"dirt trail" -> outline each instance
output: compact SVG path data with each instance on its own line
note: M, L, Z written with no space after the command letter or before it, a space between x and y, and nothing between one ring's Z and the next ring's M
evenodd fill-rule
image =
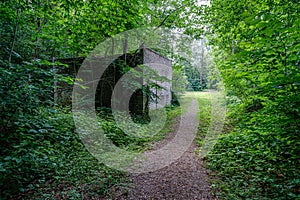
M197 147L195 143L193 142L186 152L177 160L164 168L151 172L139 174L133 174L129 176L132 181L128 193L118 192L113 195L113 199L129 199L136 200L143 199L148 200L153 199L162 200L166 199L179 200L200 200L217 199L211 195L211 190L208 179L208 170L203 167L203 160L198 157L195 153ZM155 145L154 150L160 148L172 140L176 136L176 131L167 135L165 139ZM195 103L190 109L198 110ZM178 129L179 123L177 123L175 129L176 130ZM192 121L196 119L191 119Z

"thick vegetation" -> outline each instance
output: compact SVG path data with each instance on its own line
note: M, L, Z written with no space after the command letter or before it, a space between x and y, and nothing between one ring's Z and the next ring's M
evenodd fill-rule
M70 77L56 74L58 70L67 66L57 61L61 59L84 57L98 44L106 38L130 29L148 26L172 28L198 38L204 33L211 46L212 63L204 61L200 64L192 67L193 63L169 52L174 62L173 68L174 92L178 95L188 83L188 89L202 90L206 85L218 87L224 83L228 97L228 119L226 132L222 135L214 149L207 157L208 165L217 175L216 190L221 199L297 199L300 195L300 139L300 96L299 92L300 82L300 4L295 0L232 1L212 0L210 8L200 9L197 0L137 0L133 1L115 0L10 0L0 2L0 140L0 174L1 199L27 198L36 199L67 199L100 198L111 190L125 182L124 175L101 164L89 154L76 133L70 107L61 107L53 95L57 82L72 84L74 80ZM168 111L168 119L163 131L154 138L148 139L130 137L122 132L111 117L99 114L99 121L109 138L118 146L134 151L144 150L152 142L162 139L174 122L174 118L181 114L181 109L170 107ZM198 142L201 146L210 118L206 116L208 109L199 114L203 119ZM200 103L213 107L207 99L201 99ZM208 72L204 69L210 64ZM202 82L198 81L202 75ZM202 71L198 71L200 65Z
M299 92L300 80L300 5L295 1L287 1L283 0L273 1L228 1L212 0L210 8L207 9L207 22L209 38L215 50L215 64L220 71L228 94L229 126L234 127L221 137L213 152L208 157L209 166L219 175L220 179L217 186L221 189L220 196L224 199L298 199L300 195L300 131L300 117L299 113L300 107L300 96Z
M65 66L55 61L59 58L64 58L82 56L86 55L95 45L106 37L137 26L137 22L140 17L141 9L138 2L128 5L123 1L115 2L99 1L95 2L89 1L14 1L1 1L0 6L1 29L0 62L0 87L1 103L0 107L1 153L0 178L1 198L10 198L15 199L16 195L28 197L32 195L38 198L78 199L85 197L94 197L105 195L110 187L116 184L123 175L104 166L89 154L76 134L73 119L69 108L60 108L53 99L54 85L58 82L65 82L71 85L73 80L69 77L56 74L57 70Z
M63 199L97 198L107 194L109 189L119 184L124 177L124 174L105 167L89 154L76 133L70 107L61 107L53 93L58 82L73 83L73 78L66 76L58 75L57 71L68 66L59 63L59 59L82 57L86 56L94 47L106 38L127 30L147 25L154 26L170 25L176 20L181 21L172 14L184 13L182 4L187 2L159 2L155 1L91 0L61 0L57 1L41 0L28 1L22 0L0 1L0 93L1 97L0 112L1 149L0 178L1 198L8 199L14 199L18 197L42 199L50 198ZM137 140L124 135L116 125L112 118L99 115L99 119L108 137L113 140L116 145L128 147L132 150L140 150L153 140ZM169 107L168 123L160 134L153 141L161 139L171 126L173 117L180 115L180 111ZM181 79L182 72L179 66L177 75L179 80L176 86L176 92L181 92L185 79ZM187 18L183 14L181 18Z

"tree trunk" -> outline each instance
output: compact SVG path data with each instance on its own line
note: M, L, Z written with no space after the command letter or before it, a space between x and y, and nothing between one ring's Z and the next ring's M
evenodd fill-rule
M13 39L11 49L10 48L9 60L8 58L9 63L11 63L12 55L14 48L17 35L18 25L18 20L20 11L18 8L17 13L16 20L16 24L15 26Z

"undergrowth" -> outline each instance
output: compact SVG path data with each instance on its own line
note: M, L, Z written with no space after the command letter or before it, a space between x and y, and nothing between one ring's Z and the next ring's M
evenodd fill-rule
M11 142L6 144L6 149L2 148L0 169L1 175L1 199L61 199L104 198L111 194L109 191L113 188L115 189L119 187L126 188L127 182L129 181L126 174L109 168L102 164L87 151L79 137L75 132L75 127L72 115L67 109L55 108L41 108L36 110L35 114L20 116L14 124L17 127L15 131L10 133L9 138L2 138ZM181 108L171 106L167 108L167 121L161 132L150 138L143 138L126 135L117 125L112 117L98 118L108 138L112 140L115 145L126 148L130 151L142 151L146 150L148 144L162 139L172 128L175 122L175 118L181 114Z
M208 130L211 120L211 102L210 98L209 93L202 93L200 97L198 98L199 112L198 117L199 123L196 141L196 144L200 147L202 144Z
M158 124L154 123L153 127L147 128L143 127L149 123L148 119L143 118L135 119L136 123L134 121L130 121L129 117L127 118L123 116L124 125L123 123L124 128L128 128L132 132L136 129L136 133L127 134L119 127L120 125L115 121L113 116L108 114L104 114L100 112L98 115L100 124L106 135L115 145L126 150L139 152L144 151L151 147L152 144L163 139L166 135L168 133L172 132L174 128L174 124L176 123L176 118L180 116L184 111L181 106L175 106L171 105L164 108L166 112L166 120L162 127L154 127ZM155 134L147 135L149 132L155 132ZM157 110L156 113L161 111ZM158 132L157 129L161 129Z
M12 141L7 148L2 150L2 161L0 166L1 176L1 198L6 199L15 199L20 198L25 199L29 198L40 199L78 199L92 197L100 197L108 194L108 189L124 178L124 174L108 168L100 163L91 156L75 133L72 115L67 110L48 108L50 109L42 108L36 112L36 115L25 115L19 118L15 124L18 128L10 136L7 140ZM14 136L17 139L13 140Z
M254 107L251 104L239 101L235 98L229 97L228 108L229 109L227 125L234 128L223 134L219 139L213 150L207 157L207 163L210 169L217 174L217 178L213 184L220 199L300 199L300 156L299 123L295 117L290 117L288 112L286 115L279 107L272 103L267 104L254 111L249 111L249 106Z

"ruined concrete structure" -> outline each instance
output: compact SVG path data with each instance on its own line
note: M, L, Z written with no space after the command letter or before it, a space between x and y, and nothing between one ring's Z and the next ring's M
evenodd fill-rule
M172 77L172 61L162 56L156 52L150 49L146 48L144 48L143 53L143 62L152 69L156 71L161 76L163 76L170 80L169 82L165 81L162 81L164 82L152 80L154 81L163 88L161 89L157 89L151 88L152 92L158 96L158 99L155 101L150 103L150 107L151 109L155 109L163 107L171 104L172 97L171 93L172 81L171 83Z
M157 96L151 102L148 96L145 95L145 87L144 90L140 89L136 90L131 96L129 104L129 110L135 114L145 114L151 109L156 109L171 104L172 97L171 92L172 82L171 84L172 76L172 62L158 53L148 48L144 47L136 52L120 56L116 59L106 68L99 81L97 81L97 87L95 101L96 108L111 108L112 104L112 94L117 83L126 72L124 71L124 67L134 68L141 65L144 65L157 72L158 75L166 78L171 81L157 79L149 74L143 69L140 76L137 77L131 82L136 81L145 86L151 82L160 86L161 88L150 87L149 89ZM77 58L75 59L62 59L61 62L70 66L68 68L60 73L66 73L75 76L84 60L84 58ZM70 87L66 89L67 86L63 86L61 90L57 90L60 98L65 98L71 94L72 90ZM121 92L127 93L128 88L124 87ZM98 61L102 59L104 58L97 58Z

